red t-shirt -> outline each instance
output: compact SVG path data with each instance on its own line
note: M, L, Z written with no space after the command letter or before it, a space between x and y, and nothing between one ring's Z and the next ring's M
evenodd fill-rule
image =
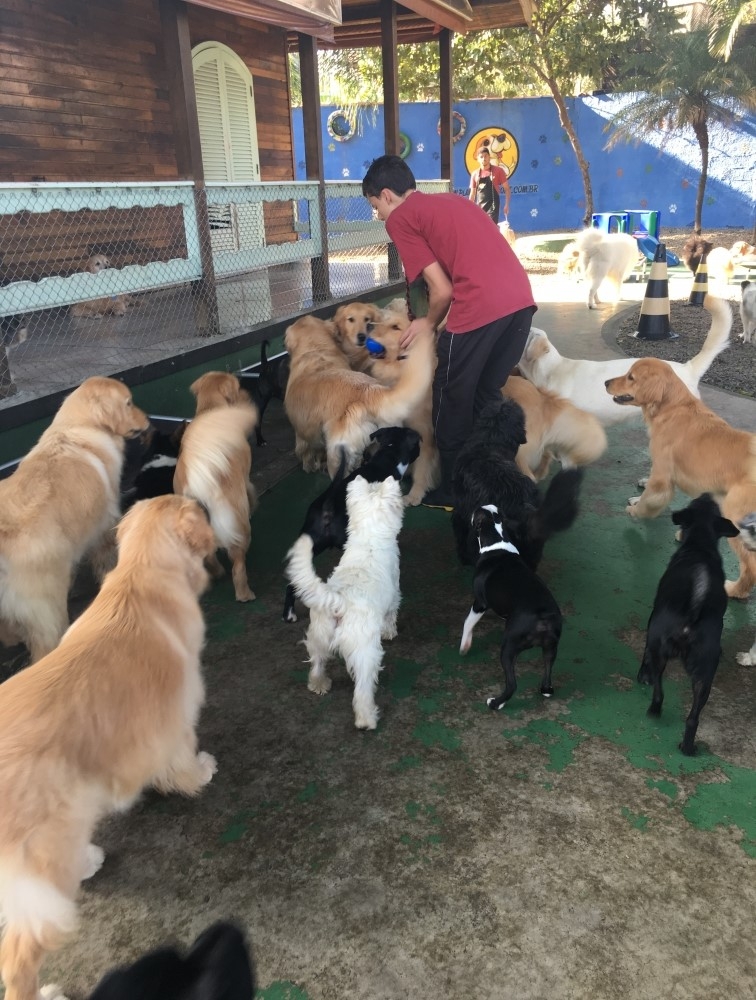
M488 215L467 198L453 193L427 194L415 191L393 210L385 223L388 235L398 248L408 282L414 281L428 265L437 261L451 280L453 291L447 328L452 334L469 332L526 307L535 305L527 274L506 240Z

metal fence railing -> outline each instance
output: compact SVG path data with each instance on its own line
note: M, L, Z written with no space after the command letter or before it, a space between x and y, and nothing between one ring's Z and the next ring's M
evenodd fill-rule
M91 374L111 374L177 355L202 345L246 333L336 299L364 294L399 277L391 263L385 228L372 214L358 182L300 182L194 186L193 182L90 184L0 184L0 408L73 387ZM448 190L448 182L420 182L423 190Z

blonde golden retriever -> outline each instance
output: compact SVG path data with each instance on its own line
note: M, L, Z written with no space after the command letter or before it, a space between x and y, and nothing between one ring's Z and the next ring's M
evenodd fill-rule
M640 407L649 432L652 466L650 476L641 497L631 497L626 511L633 517L655 517L669 504L676 487L693 498L707 491L718 500L723 515L735 524L756 508L756 435L733 428L692 394L666 362L652 357L635 361L626 375L609 379L605 384L607 391L618 405ZM747 598L756 582L756 553L749 551L739 537L729 540L740 561L739 580L725 583L729 597Z
M398 379L394 385L386 386L367 374L351 369L347 357L334 339L332 324L307 314L286 329L285 342L291 361L284 406L296 436L296 453L306 472L322 468L324 459L329 475L333 477L340 465L343 451L348 472L357 467L373 431L382 426L404 425L409 415L425 398L432 378L435 361L435 346L433 337L418 338L401 364Z
M255 595L249 586L246 567L246 557L250 541L250 515L256 504L256 492L250 480L251 464L251 448L248 439L257 423L258 412L234 375L220 372L208 372L189 386L197 401L196 415L184 432L174 476L174 492L200 501L207 508L217 542L216 547L226 550L232 565L232 578L237 602L254 601ZM214 551L208 560L208 568L216 579L225 573Z
M503 395L516 401L525 413L526 443L519 447L516 458L517 465L523 473L538 482L547 475L553 458L559 461L564 469L589 464L597 460L606 450L607 440L603 427L596 417L553 393L540 389L521 376L511 375L501 390Z
M202 560L215 550L214 534L199 504L171 495L137 503L118 527L119 559L89 608L70 626L55 651L0 685L0 909L4 928L0 952L0 969L8 1000L38 1000L38 971L45 952L56 948L76 924L75 898L81 881L95 873L103 862L103 852L90 842L97 822L107 814L127 808L147 786L194 796L210 781L217 767L211 755L197 752L196 726L204 695L199 659L204 640L204 624L198 598L208 583ZM63 996L48 986L45 997Z
M150 427L147 416L133 405L131 391L115 378L91 377L65 399L47 430L10 477L0 482L0 625L4 641L24 641L34 662L54 649L68 624L67 600L74 570L83 556L95 553L120 516L119 489L124 453L124 439L135 437Z
M368 370L369 356L364 347L367 338L372 335L373 328L382 318L382 310L373 303L354 302L339 306L331 320L334 338L349 360L350 366L355 370L364 371Z
M371 355L364 346L352 342L350 363L374 377L383 385L395 386L401 376L405 362L405 352L399 348L399 341L410 323L404 299L395 299L383 310L371 330L370 337L384 347L384 354L379 356ZM432 421L432 385L430 382L426 393L421 401L408 414L403 424L421 434L420 455L410 468L412 486L404 499L405 504L415 506L420 504L426 492L438 484L440 477L440 468Z
M106 315L125 316L128 299L128 295L116 295L81 302L73 304L70 309L71 314L76 317ZM97 274L101 271L111 268L111 261L104 255L94 255L88 259L83 273Z

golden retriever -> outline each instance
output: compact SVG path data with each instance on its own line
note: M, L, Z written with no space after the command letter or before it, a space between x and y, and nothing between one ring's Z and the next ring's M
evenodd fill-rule
M285 342L291 361L284 406L295 432L296 442L295 451L306 472L322 468L324 458L329 475L333 477L341 463L343 449L348 473L357 466L369 441L371 433L379 427L405 424L408 416L425 398L432 379L435 356L435 339L429 336L417 338L400 367L399 377L394 386L386 386L367 374L352 370L344 353L334 339L332 324L307 314L286 329Z
M116 295L81 302L73 304L70 309L71 314L75 317L105 315L111 314L117 316L125 315L128 299L128 295ZM111 267L111 261L104 255L94 255L88 259L83 273L96 274Z
M607 438L601 423L596 417L553 393L540 389L521 376L511 375L501 390L503 395L516 401L525 413L526 443L519 447L515 461L521 471L535 481L541 481L548 473L552 459L558 460L564 468L572 468L595 462L607 448Z
M131 392L123 383L111 378L91 377L65 399L51 423L11 476L0 482L0 623L5 641L24 641L34 662L54 649L68 624L67 598L74 571L80 560L100 547L120 516L119 493L125 438L136 437L149 427L148 417L133 405Z
M352 342L350 363L359 370L365 371L385 386L396 386L403 370L405 352L400 349L399 342L409 323L405 300L396 298L383 310L370 333L370 337L384 347L384 354L379 356L371 355L365 347ZM420 504L426 492L436 486L440 479L440 468L432 421L432 385L430 382L422 400L408 414L403 424L421 434L420 454L409 470L412 477L412 486L404 499L405 504L415 506Z
M331 320L334 338L345 354L352 368L361 371L368 370L369 356L364 347L367 338L372 335L372 328L382 319L382 310L373 303L352 302L339 307Z
M635 361L626 375L609 379L604 385L617 404L640 407L649 432L652 466L650 476L641 497L631 497L626 511L633 517L656 517L672 499L675 486L693 498L707 491L718 500L723 516L736 523L756 508L756 435L733 428L691 393L666 362L652 357ZM740 561L739 580L725 583L729 597L747 598L756 581L756 553L748 551L740 538L729 540Z
M204 624L198 598L208 583L202 560L214 550L215 539L203 509L195 502L171 495L137 503L118 527L119 559L89 608L70 626L55 651L0 685L0 901L4 929L0 951L0 969L8 1000L38 1000L38 970L45 952L57 947L76 922L75 898L80 882L95 873L103 861L103 851L90 842L97 822L107 814L127 808L147 786L194 796L212 777L217 767L211 755L197 752L196 726L204 695L199 659L204 640ZM46 996L62 996L48 988Z
M250 515L256 504L255 489L249 478L251 469L251 449L248 439L258 420L258 411L233 374L209 371L189 386L197 401L196 416L187 427L182 438L174 479L174 492L198 500L207 508L217 542L217 548L225 549L232 564L232 578L237 602L247 602L256 599L247 579L246 557L250 541ZM208 560L208 568L216 579L225 573L214 551Z

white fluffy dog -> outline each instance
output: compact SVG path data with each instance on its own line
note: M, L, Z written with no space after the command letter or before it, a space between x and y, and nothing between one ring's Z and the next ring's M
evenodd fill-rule
M576 406L595 415L606 426L639 417L626 411L639 408L618 406L606 392L604 384L607 379L626 374L632 363L632 359L624 357L598 361L567 358L561 355L541 329L531 328L522 357L518 364L521 373L541 389L550 391L570 401ZM696 397L700 397L698 383L717 355L728 346L732 321L732 312L728 301L707 295L704 306L712 316L711 328L699 353L684 363L666 362Z
M383 656L382 640L396 637L396 619L400 601L398 536L405 508L399 481L392 477L372 484L359 475L347 487L348 539L341 559L326 583L315 572L312 560L313 538L303 533L288 553L287 575L302 600L310 608L310 623L304 640L311 665L308 680L308 689L323 696L331 689L331 680L324 668L331 653L340 653L355 684L353 703L356 728L376 729L378 713L374 695Z
M625 233L604 233L595 228L589 228L578 234L576 240L579 252L579 268L585 276L589 286L587 303L589 309L596 308L602 304L598 297L598 292L603 282L608 281L615 286L614 299L618 300L620 296L620 285L630 273L638 259L639 251L635 238Z

